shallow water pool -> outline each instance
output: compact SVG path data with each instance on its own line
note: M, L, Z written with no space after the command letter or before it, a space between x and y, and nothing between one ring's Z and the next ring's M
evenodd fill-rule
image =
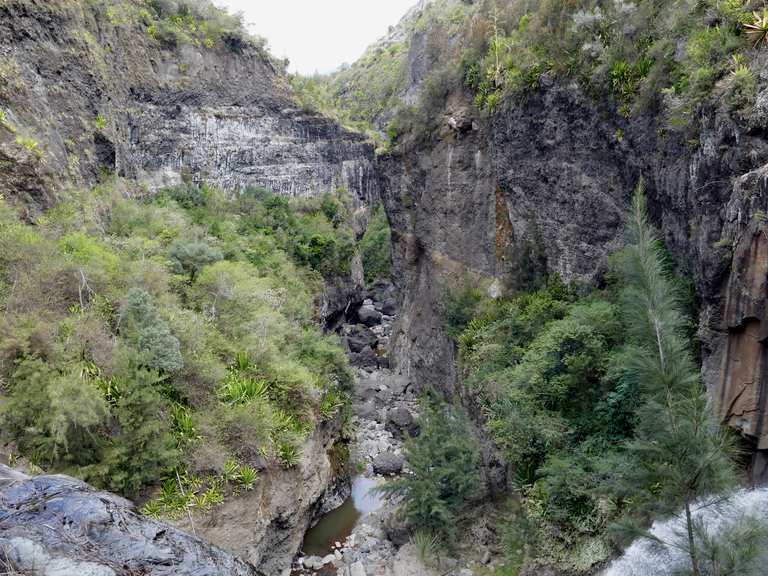
M319 522L306 533L302 550L305 555L322 557L331 553L335 542L343 543L353 530L362 517L380 509L384 503L383 497L373 489L378 485L378 480L359 476L353 480L351 494L349 498L338 508L323 516Z

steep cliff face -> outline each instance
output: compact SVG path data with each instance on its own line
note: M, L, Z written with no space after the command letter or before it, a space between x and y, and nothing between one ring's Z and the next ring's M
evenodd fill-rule
M10 198L22 200L32 207L48 205L59 193L96 183L104 171L135 179L151 188L177 183L183 178L209 182L230 190L252 185L295 196L310 195L345 187L361 202L376 196L377 184L372 162L373 148L360 136L343 129L326 118L296 110L283 77L262 48L240 40L170 45L153 39L141 17L131 10L117 11L107 3L51 2L43 0L11 0L0 5L0 106L4 112L0 128L0 151L5 173L0 191Z
M759 104L751 118L737 123L722 109L710 109L697 120L698 142L664 129L662 117L647 113L628 119L614 112L615 106L584 96L577 87L546 81L536 93L483 120L466 97L456 93L448 100L439 131L427 142L406 141L384 161L387 185L384 195L393 228L395 266L405 303L393 343L401 369L419 382L450 389L455 383L452 345L445 336L438 311L444 290L462 278L495 292L523 287L536 272L558 273L568 281L599 286L607 269L609 255L623 246L624 215L640 175L646 178L651 211L679 268L693 279L699 300L704 378L721 417L764 451L768 384L763 376L765 347L764 304L766 294L765 165L768 160L768 145L759 128L764 113ZM757 453L755 479L766 479L762 455Z
M229 499L209 512L195 513L191 517L178 519L179 525L186 530L196 532L200 537L256 566L266 574L280 574L290 567L295 555L300 548L310 523L318 517L324 504L334 496L335 475L329 452L339 437L340 419L319 427L305 445L301 459L292 469L270 469L263 472L258 486L237 498Z

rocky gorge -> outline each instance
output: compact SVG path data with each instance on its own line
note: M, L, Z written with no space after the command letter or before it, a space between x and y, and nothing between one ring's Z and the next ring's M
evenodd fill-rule
M491 114L480 110L467 85L450 86L431 115L428 135L404 132L377 153L373 142L326 115L299 107L280 63L259 44L224 35L210 46L203 42L162 43L147 32L150 27L122 4L0 0L0 193L32 222L66 197L116 177L126 180L125 195L143 199L178 183L210 183L233 195L253 187L291 198L317 198L340 189L349 195L353 235L362 237L375 206L383 203L392 235L392 278L366 284L359 254L343 274L324 278L324 292L316 296L317 322L339 338L354 369L349 421L340 413L320 423L307 438L296 464L286 468L260 466L258 485L215 506L162 522L141 515L131 502L68 477L0 468L0 561L1 567L45 576L135 574L338 574L344 576L414 576L433 573L455 576L492 573L502 562L495 516L471 518L473 527L453 555L441 555L432 566L422 556L394 498L376 493L376 487L410 472L403 443L419 435L419 396L431 387L467 406L481 450L483 503L514 491L517 471L505 461L484 428L486 415L464 386L456 340L447 333L444 313L446 290L468 285L492 299L528 290L543 278L556 276L584 292L610 284L610 257L626 245L626 219L638 179L646 181L650 217L659 228L676 270L692 282L703 380L719 420L736 430L747 454L747 484L768 482L768 391L765 373L765 307L768 258L764 216L768 211L768 142L765 137L768 90L762 85L748 114L736 118L724 102L708 104L695 116L693 132L674 132L658 109L626 114L609 98L588 93L579 85L543 72L532 92ZM429 75L445 56L432 45L429 21L420 20L433 2L421 1L373 52L384 53L407 41L401 52L404 80L374 123L382 132L395 116L393 107L413 104L430 91ZM752 64L761 82L766 78L766 56L761 51ZM544 567L526 566L521 574L555 574ZM450 1L449 10L468 9L475 3Z

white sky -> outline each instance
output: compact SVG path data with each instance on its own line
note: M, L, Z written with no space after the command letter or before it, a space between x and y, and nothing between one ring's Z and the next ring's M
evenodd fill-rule
M216 5L226 7L232 12L242 12L250 31L267 38L272 53L277 57L290 59L290 71L306 74L331 72L343 63L352 63L361 55L367 46L386 34L389 26L397 23L410 7L416 4L418 0L214 0Z

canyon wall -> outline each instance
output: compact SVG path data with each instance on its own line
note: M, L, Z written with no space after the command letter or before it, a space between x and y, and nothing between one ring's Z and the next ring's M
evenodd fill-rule
M697 139L668 130L661 115L648 111L627 118L617 113L613 104L584 96L576 85L563 85L544 78L542 88L491 116L483 118L472 105L471 96L455 91L440 114L440 128L427 139L405 139L382 163L386 181L384 198L393 228L395 274L404 302L392 342L401 370L417 382L451 390L456 384L453 346L444 333L439 311L445 289L471 283L496 294L527 287L546 274L557 274L586 288L604 283L609 256L625 245L624 220L639 177L645 178L652 220L660 229L678 269L693 280L698 304L704 380L721 419L737 429L757 452L752 466L755 481L768 481L764 462L768 408L768 383L763 359L766 347L765 308L768 267L767 191L768 143L761 127L766 121L768 94L761 94L752 116L734 120L725 108L711 108L695 119Z
M376 197L378 183L373 164L373 147L361 135L347 131L325 117L296 109L284 75L265 51L250 42L232 39L209 46L186 43L171 45L155 40L132 12L114 12L97 3L11 0L0 4L0 106L4 113L0 128L0 160L5 168L0 193L33 209L50 205L58 195L93 185L109 173L134 179L151 189L180 182L182 178L216 184L230 191L253 185L291 196L305 196L345 188L361 203Z
M166 43L154 38L138 10L141 3L114 3L37 0L0 1L0 113L0 195L33 218L60 200L107 182L115 175L135 184L124 187L139 196L184 181L212 183L231 193L251 185L296 198L347 189L353 199L358 232L362 232L367 207L380 196L373 146L361 135L348 131L324 116L297 109L284 73L265 49L247 39L225 38L209 45L204 42ZM263 470L259 487L195 519L178 521L190 531L240 556L272 575L287 568L301 543L305 530L335 487L336 479L328 453L339 435L338 423L318 429L307 443L301 463L292 470ZM328 322L363 292L361 261L356 257L350 277L329 280L319 314Z

